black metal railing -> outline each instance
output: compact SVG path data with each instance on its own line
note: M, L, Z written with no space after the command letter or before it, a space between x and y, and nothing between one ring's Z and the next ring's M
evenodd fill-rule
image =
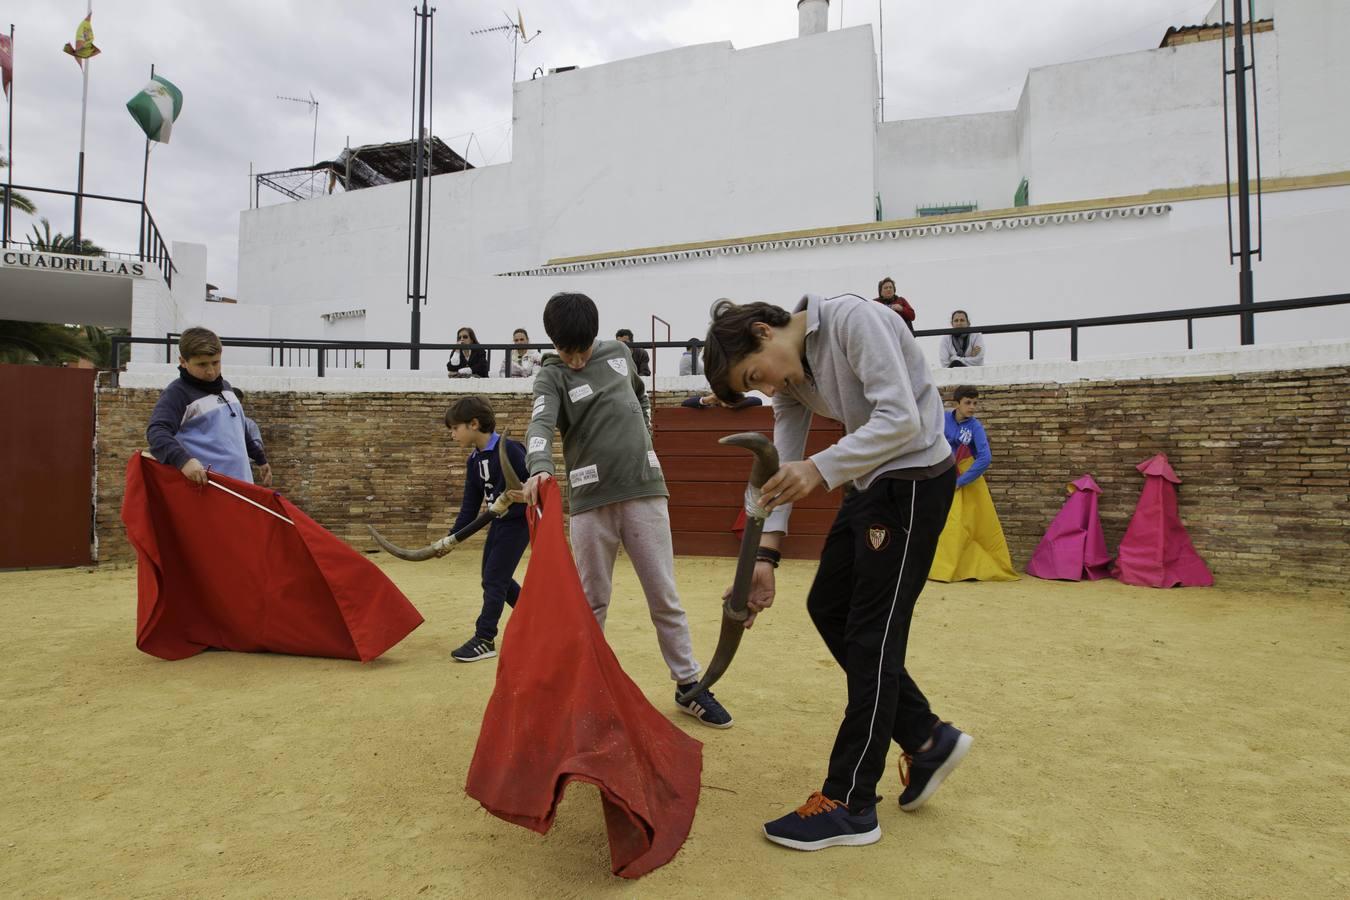
M1182 321L1187 325L1187 349L1194 349L1193 324L1195 320L1256 314L1291 311L1350 304L1350 293L1259 302L1251 306L1235 304L1077 319L1047 320L966 328L931 329L916 331L916 337L924 337L977 332L983 334L1027 333L1029 358L1035 359L1035 335L1041 331L1070 331L1070 359L1078 360L1078 334L1082 329ZM273 338L221 337L222 345L229 347L269 349L269 365L294 366L299 359L305 367L314 366L318 377L324 377L332 361L345 360L344 368L365 368L366 353L383 351L385 368L392 369L394 352L483 349L487 351L490 377L497 375L492 370L492 356L497 351L507 352L520 349L551 350L552 344L491 344L427 343ZM121 347L136 344L163 345L166 363L173 363L178 334L170 332L161 337L111 336L110 357L117 360ZM634 344L649 350L686 349L687 342L666 340Z
M136 251L101 250L98 255L114 258L136 259L154 264L160 271L167 285L171 288L173 275L176 270L172 261L168 244L149 210L148 205L139 200L98 194L86 193L79 195L72 191L15 184L12 189L17 193L47 194L68 197L78 200L114 203L138 207L138 247ZM6 232L0 233L0 246L28 250L38 250L37 242L28 237L20 237L8 221ZM65 253L75 255L86 255L73 245L69 248L42 248L42 252ZM0 221L7 218L0 212Z

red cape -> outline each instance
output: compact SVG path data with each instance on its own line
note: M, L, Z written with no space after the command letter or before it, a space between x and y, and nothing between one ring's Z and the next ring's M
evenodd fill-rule
M1166 455L1161 453L1135 467L1145 475L1145 484L1133 516L1119 547L1117 559L1111 570L1113 576L1125 583L1163 588L1177 586L1209 586L1213 584L1213 576L1205 563L1195 550L1179 516L1175 487L1181 481L1169 464Z
M520 598L508 623L501 646L494 692L487 706L465 790L493 815L543 834L549 830L568 782L583 781L600 789L610 847L612 872L634 879L668 862L682 846L690 830L701 786L702 744L681 731L651 705L637 686L626 676L604 638L588 605L563 533L561 498L556 482L548 480L541 491L542 514L528 508L532 539L531 556Z
M1027 573L1039 578L1078 581L1083 579L1096 580L1108 577L1111 558L1107 550L1098 512L1100 488L1088 473L1069 485L1069 495L1060 511L1049 527L1027 565Z
M208 648L367 660L377 658L423 622L423 618L400 591L377 567L272 490L212 473L214 481L295 523L291 524L215 487L193 485L177 470L136 453L128 463L122 519L138 557L137 648L168 661L187 658Z

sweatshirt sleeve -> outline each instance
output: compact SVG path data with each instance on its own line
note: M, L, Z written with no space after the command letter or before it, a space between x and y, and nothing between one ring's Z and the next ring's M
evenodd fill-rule
M531 418L527 431L526 458L530 475L541 473L556 475L552 454L552 441L557 425L561 401L561 391L557 381L557 376L550 367L542 369L533 381L533 404Z
M940 340L940 361L943 368L949 367L951 362L956 358L954 347L951 335L943 335Z
M146 434L150 450L157 461L180 469L192 457L175 438L188 403L184 393L172 385L161 394L152 413Z
M483 499L483 482L472 453L466 465L466 473L464 493L461 508L449 533L452 534L471 522L477 515Z
M246 442L246 448L248 455L253 462L260 466L267 464L267 459L261 437L259 428L254 420L245 416L244 423Z
M812 417L811 410L794 399L777 393L773 399L774 423L774 444L779 456L780 464L803 459ZM765 521L764 532L787 532L793 504L786 504L773 510Z
M488 356L486 351L481 349L471 351L469 359L469 366L473 374L477 377L488 378L490 373Z
M984 365L985 340L981 333L971 333L969 336L968 347L974 351L963 357L963 361L969 366L980 366Z
M650 435L652 429L652 419L650 399L645 388L645 384L635 364L630 369L630 377L634 391L641 407L646 427Z
M508 440L506 446L507 458L518 479L523 482L529 477L525 448L520 442Z
M860 304L845 313L832 333L851 369L862 383L864 396L873 410L866 423L831 446L811 457L831 490L876 468L894 457L898 448L914 440L920 433L922 426L912 384L896 344L896 333L891 327L879 326L870 307Z
M958 477L956 487L961 488L979 478L989 467L992 457L986 433L982 425L978 421L972 420L972 441L974 452L974 461L970 468Z

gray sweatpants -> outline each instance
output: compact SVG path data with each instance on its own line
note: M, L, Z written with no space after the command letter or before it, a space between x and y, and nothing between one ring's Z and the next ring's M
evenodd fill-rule
M673 547L666 497L648 497L609 504L571 516L570 526L572 550L585 594L600 627L604 629L612 591L612 578L619 545L623 546L631 560L644 592L663 658L677 684L686 684L698 680L699 666L694 658L687 619L678 595L674 575Z

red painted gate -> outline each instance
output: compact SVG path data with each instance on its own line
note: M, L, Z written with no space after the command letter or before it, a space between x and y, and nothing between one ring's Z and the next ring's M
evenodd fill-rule
M0 568L91 565L95 370L31 365L0 365L0 511Z

